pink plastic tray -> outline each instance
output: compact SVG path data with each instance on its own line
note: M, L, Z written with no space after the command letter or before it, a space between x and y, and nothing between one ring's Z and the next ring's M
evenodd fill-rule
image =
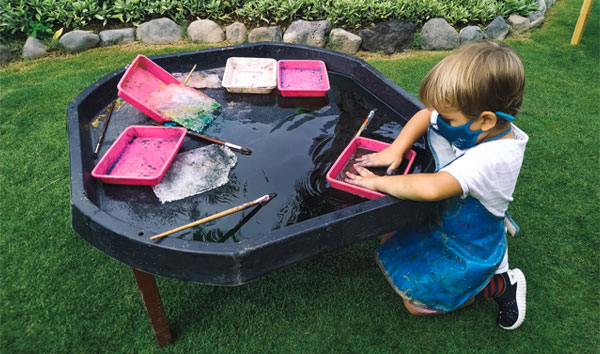
M165 86L171 84L181 84L177 79L158 65L140 53L130 65L117 85L118 91L118 96L128 102L153 119L161 123L169 120L155 110L143 104L149 96L154 92L159 90Z
M277 87L283 96L308 97L314 97L325 96L330 89L328 75L324 61L314 60L278 60L277 81Z
M326 178L334 188L342 190L370 199L376 199L385 196L385 194L357 186L343 181L337 178L344 178L339 175L343 172L348 163L351 163L350 159L354 159L355 154L359 148L375 152L383 150L391 144L375 140L361 137L356 137L350 143L344 150L327 173ZM416 156L415 150L409 150L404 156L404 161L402 166L406 166L402 174L408 174Z
M154 185L158 184L175 157L184 139L187 132L186 128L142 126L131 126L122 132L92 171L92 176L101 180L106 183L117 184L148 185Z

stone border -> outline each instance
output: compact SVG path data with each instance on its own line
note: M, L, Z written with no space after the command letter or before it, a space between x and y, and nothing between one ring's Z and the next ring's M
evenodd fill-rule
M259 27L249 31L244 24L237 22L222 28L212 20L202 19L191 22L185 32L189 40L194 43L215 44L225 42L235 45L247 42L274 41L324 47L355 56L359 49L388 54L408 51L412 46L416 33L416 25L409 20L395 20L378 23L373 27L360 30L358 35L339 28L332 29L330 21L311 21L299 20L292 22L285 32L278 26ZM538 0L539 9L526 17L515 14L510 15L506 20L499 16L483 29L478 26L468 26L458 31L451 26L442 18L432 18L424 24L419 35L422 48L428 50L451 50L466 42L483 39L502 40L510 33L521 34L541 25L545 18L546 10L552 6L556 0ZM160 18L143 23L136 28L128 28L102 31L98 34L86 31L76 30L64 34L59 41L59 45L69 52L78 52L99 46L107 46L130 42L137 40L149 44L172 44L184 38L184 29L169 18ZM31 59L42 57L47 54L47 48L40 40L30 36L24 44L22 58ZM13 55L7 47L0 45L0 64L6 63L13 59Z

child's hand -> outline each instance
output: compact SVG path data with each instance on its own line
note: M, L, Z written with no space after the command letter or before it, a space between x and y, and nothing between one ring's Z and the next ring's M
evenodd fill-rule
M382 177L376 175L367 169L357 164L352 165L358 174L355 174L349 171L346 172L346 177L344 180L345 182L357 185L372 190L376 190L375 183L377 179Z
M402 161L403 155L393 151L388 148L379 152L370 154L364 155L360 157L355 160L357 164L361 166L368 167L382 167L389 166L386 171L386 174L389 175L393 174L395 170L399 167Z

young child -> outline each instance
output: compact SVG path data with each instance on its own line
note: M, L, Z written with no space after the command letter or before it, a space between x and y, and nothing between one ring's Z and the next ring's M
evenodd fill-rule
M504 329L516 329L524 321L526 309L526 280L520 269L508 269L505 215L514 190L522 162L528 136L512 123L521 105L525 81L523 66L518 56L504 44L486 41L466 43L436 65L427 75L420 86L420 97L426 108L414 114L390 147L380 152L363 156L354 166L355 172L347 172L345 181L364 187L386 193L401 199L429 201L444 201L445 208L440 220L431 224L408 228L386 235L377 251L377 260L386 277L397 292L403 297L405 305L410 312L417 315L443 313L469 304L478 299L494 298L499 305L498 324ZM425 133L436 162L436 172L406 175L389 175L399 166L405 152ZM364 167L388 166L388 175L379 177Z

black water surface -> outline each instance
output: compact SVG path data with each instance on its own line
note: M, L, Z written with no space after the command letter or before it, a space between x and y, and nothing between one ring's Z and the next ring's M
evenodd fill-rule
M401 117L382 102L347 77L329 72L331 89L327 96L322 98L286 98L275 92L267 95L229 93L222 89L206 89L202 91L222 104L217 117L203 133L250 149L254 152L249 156L237 154L238 162L229 174L229 183L213 190L177 201L161 204L150 187L98 184L95 201L101 209L118 218L135 224L146 225L145 229L139 231L146 237L177 227L255 199L269 193L278 193L276 198L260 208L249 209L170 236L213 242L236 242L367 200L331 188L325 178L327 172L342 151L354 136L371 109L378 108L375 116L363 132L362 136L391 143L409 117ZM154 122L131 105L124 103L113 115L103 148L104 152L125 127L136 124L150 125ZM186 151L208 144L195 138L187 137L180 151ZM418 158L413 169L418 172L421 168Z

